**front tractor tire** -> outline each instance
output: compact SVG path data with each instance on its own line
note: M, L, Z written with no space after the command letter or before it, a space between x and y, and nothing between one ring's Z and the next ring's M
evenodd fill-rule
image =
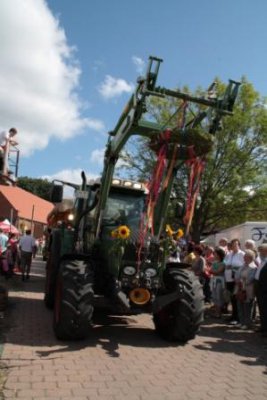
M153 314L153 318L156 331L162 338L168 341L175 341L184 343L194 338L199 329L204 317L204 299L202 287L198 279L193 272L177 268L167 268L164 272L163 277L165 288L164 294L178 291L182 293L180 298L172 302Z
M55 298L53 322L53 326L56 337L60 340L77 340L84 339L89 335L93 312L93 298L94 294L93 289L93 268L91 263L87 260L74 258L75 259L66 259L61 262L57 278Z
M51 247L46 265L46 272L45 289L45 293L44 300L45 304L48 309L53 309L54 305L55 297L55 293L56 281L59 268L60 261L61 241L61 236L60 231L54 231L53 234Z

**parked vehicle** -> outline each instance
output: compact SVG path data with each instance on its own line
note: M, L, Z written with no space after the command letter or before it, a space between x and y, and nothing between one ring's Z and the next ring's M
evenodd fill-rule
M245 241L251 239L255 241L257 247L262 243L267 241L267 221L259 221L255 222L249 221L242 224L227 228L213 235L211 235L205 238L205 242L213 245L217 245L220 239L224 237L231 241L232 239L239 238L241 245L241 247L244 247Z

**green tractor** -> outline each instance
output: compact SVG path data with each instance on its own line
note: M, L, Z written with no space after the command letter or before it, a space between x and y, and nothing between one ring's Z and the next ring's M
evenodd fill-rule
M92 323L94 310L104 299L112 312L128 313L152 313L156 332L163 338L170 341L185 342L195 337L203 319L204 308L202 287L198 279L186 264L168 261L169 240L166 236L166 218L172 192L172 188L180 163L192 158L192 147L194 147L194 157L201 157L210 150L212 138L219 126L221 118L225 115L231 115L240 84L231 80L222 98L197 98L185 93L156 86L161 59L150 57L146 76L138 79L137 87L109 138L106 148L103 172L100 181L88 182L83 171L80 186L60 181L54 183L51 199L56 205L54 215L60 216L51 232L49 251L46 270L45 301L46 306L54 310L53 325L56 338L63 340L82 339L89 336ZM113 178L114 169L120 153L124 146L132 135L140 135L148 138L153 149L159 154L164 153L164 171L154 174L149 188L142 183ZM145 120L148 99L153 96L165 98L180 99L184 102L193 102L200 105L201 112L183 126L163 130L161 126L150 120ZM59 214L57 206L62 204L64 184L75 188L75 197L72 207ZM204 124L209 131L203 135L203 121L212 121Z

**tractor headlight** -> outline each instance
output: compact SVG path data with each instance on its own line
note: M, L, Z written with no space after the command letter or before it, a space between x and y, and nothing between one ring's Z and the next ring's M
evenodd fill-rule
M148 268L145 270L145 274L146 276L151 278L156 276L157 274L157 270L153 268Z
M68 220L71 221L75 220L74 219L74 214L70 213L68 216Z
M123 268L123 272L125 275L132 276L136 273L136 269L132 266L127 266Z

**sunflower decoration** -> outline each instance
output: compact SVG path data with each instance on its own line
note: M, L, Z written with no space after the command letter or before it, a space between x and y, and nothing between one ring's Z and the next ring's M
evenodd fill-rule
M113 239L117 239L118 237L118 233L117 229L114 230L112 230L111 235L111 236Z
M169 238L174 238L172 239L179 240L182 236L183 238L184 233L182 229L180 228L176 231L173 230L169 224L167 224L166 227L166 233Z
M178 240L185 235L184 234L184 233L182 229L181 228L176 231L178 232L175 232L175 239Z
M114 239L112 246L110 250L111 254L121 257L123 256L125 247L127 243L127 240L130 236L131 232L127 225L122 225L111 231L111 235L112 239Z
M171 237L175 234L175 230L174 232L169 224L167 224L166 227L166 232L168 237Z
M124 240L129 238L130 234L130 229L125 225L118 227L118 232L119 238Z
M180 228L177 230L173 230L171 226L168 224L167 223L165 230L166 234L165 238L162 239L161 244L165 255L168 256L174 252L176 249L177 251L177 242L184 234L183 230Z
M126 225L122 225L115 229L111 232L111 237L114 239L120 239L125 240L129 238L130 234L130 230Z

